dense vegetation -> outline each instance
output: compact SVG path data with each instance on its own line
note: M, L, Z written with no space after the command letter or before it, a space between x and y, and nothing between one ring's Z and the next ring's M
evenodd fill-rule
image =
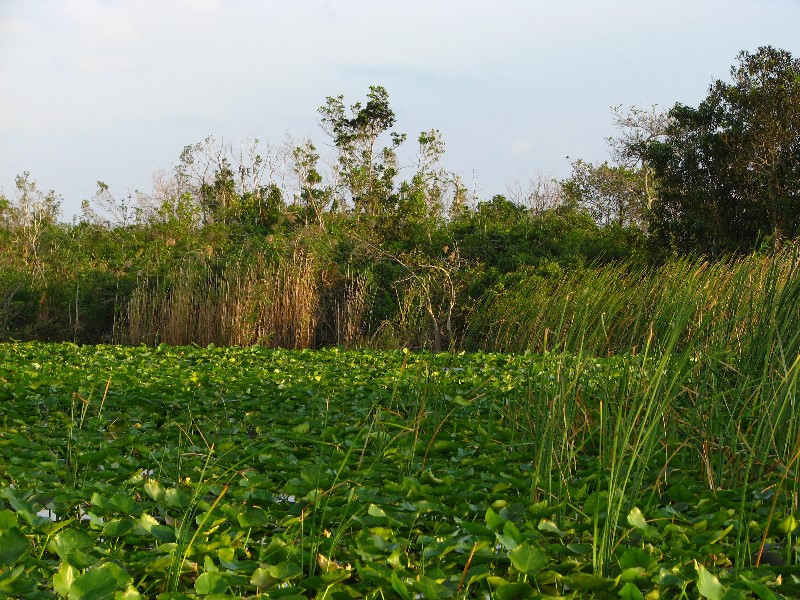
M718 262L752 252L776 252L797 236L800 218L800 62L784 51L761 47L756 54L741 53L730 83L717 81L699 108L677 105L668 112L615 110L621 134L611 141L615 164L574 161L572 175L564 181L541 180L489 199L474 197L457 175L442 170L443 137L436 129L419 134L415 166L401 170L397 154L407 139L393 130L396 121L385 89L372 87L365 102L346 107L342 97L329 97L320 110L320 121L336 153L324 161L309 140L272 146L254 141L236 150L211 139L186 147L176 169L157 175L152 191L115 199L103 183L72 224L59 222L59 195L40 190L28 172L17 177L15 194L0 198L0 339L89 342L258 344L294 348L322 346L493 350L492 338L469 333L488 324L483 309L515 282L536 283L540 290L591 280L594 270L613 263L627 281L683 255L701 255Z
M799 362L783 364L777 355L797 356L797 340L764 339L752 351L772 366L757 374L706 345L677 345L679 331L660 350L600 359L584 354L417 354L399 351L293 351L252 348L138 347L27 343L0 343L0 398L3 402L0 447L0 594L29 598L266 598L642 598L777 599L799 595L796 539L800 418L795 408ZM677 323L689 324L689 310L677 315Z
M72 224L59 222L59 196L41 191L27 172L18 178L14 197L0 199L0 376L0 596L81 600L105 598L472 598L776 599L800 596L798 517L800 438L797 386L800 369L800 62L781 50L741 53L730 83L715 82L698 108L677 105L669 111L616 110L621 135L612 142L615 164L576 161L566 181L537 181L507 197L477 198L438 164L445 146L438 130L422 133L413 175L402 179L398 153L404 142L384 88L372 87L365 102L346 107L342 97L328 98L319 115L336 153L328 170L310 141L275 147L254 142L238 151L210 140L186 148L176 169L157 177L152 191L115 199L103 183Z

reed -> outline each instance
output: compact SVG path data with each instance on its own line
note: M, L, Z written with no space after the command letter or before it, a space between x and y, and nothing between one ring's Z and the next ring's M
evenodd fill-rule
M216 270L207 265L188 265L165 279L141 282L134 291L120 320L115 327L119 342L134 344L155 344L163 342L173 345L197 344L202 345L260 345L299 349L313 346L319 300L320 284L314 257L298 249L287 258L276 263L259 257L245 264L235 263Z
M472 312L467 330L467 348L517 352L559 350L575 352L579 349L593 355L609 355L641 351L649 342L655 350L663 349L673 334L679 314L689 310L689 316L678 335L676 349L683 349L691 339L696 350L707 353L722 351L744 356L746 360L761 361L760 341L774 335L778 326L783 343L796 343L799 317L796 307L800 296L798 276L800 258L797 249L792 248L770 257L756 255L712 264L700 260L678 259L655 269L631 264L619 264L589 269L578 269L555 281L524 272L507 276L491 289Z
M783 505L796 506L800 485L796 464L800 455L800 412L797 405L797 385L800 372L800 283L797 254L790 249L771 257L756 256L714 264L683 259L651 271L622 264L573 274L555 283L523 275L507 279L482 303L472 324L472 342L504 350L541 352L555 378L540 380L533 376L527 393L513 396L514 420L527 431L533 469L531 501L561 502L563 511L592 507L584 516L593 524L593 563L595 574L607 576L612 571L616 551L631 533L628 516L657 504L678 473L701 474L710 491L740 490L740 506L731 521L740 543L735 568L744 569L759 551L748 539L745 506L752 500L753 484L782 476L775 493ZM590 475L574 471L580 452L597 456L596 471ZM619 363L608 363L608 372L597 378L595 355L618 355ZM570 497L570 484L576 479L587 479L589 499Z

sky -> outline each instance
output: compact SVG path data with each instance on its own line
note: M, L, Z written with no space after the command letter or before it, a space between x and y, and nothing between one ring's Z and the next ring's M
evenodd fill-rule
M116 197L151 189L153 173L176 166L183 148L211 136L234 145L252 137L279 145L289 133L295 140L310 137L324 156L334 154L319 125L318 109L328 96L344 95L346 105L365 100L370 84L386 87L397 118L395 130L409 135L409 149L420 131L440 129L447 147L442 166L457 173L484 200L536 177L568 177L571 158L599 162L609 159L606 139L616 133L610 108L617 105L668 108L678 102L697 106L715 79L726 80L739 52L770 44L800 57L800 1L796 0L347 0L0 0L0 192L13 198L15 177L27 170L40 188L61 194L65 219L79 212L82 200L91 198L102 180ZM410 179L410 148L402 159Z

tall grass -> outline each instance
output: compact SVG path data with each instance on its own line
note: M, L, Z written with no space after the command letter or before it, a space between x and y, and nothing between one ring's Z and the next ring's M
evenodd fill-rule
M165 281L143 282L135 289L124 313L116 328L118 341L135 344L142 343L152 344L163 342L174 345L198 344L237 345L260 345L298 349L312 347L316 327L319 287L318 276L312 256L299 251L278 263L257 259L245 265L239 263L226 266L219 272L207 266L187 266Z
M678 333L677 349L685 348L690 340L696 350L703 353L724 352L743 356L751 367L763 363L762 343L776 342L775 351L788 357L798 348L800 285L800 254L795 247L769 257L756 255L711 264L700 260L678 259L657 268L623 264L576 270L555 281L524 272L506 276L487 293L472 313L466 337L467 348L514 352L560 350L606 355L641 351L649 342L655 350L663 349L672 337L680 315L689 310L688 318Z
M555 283L523 274L508 278L495 288L473 314L470 343L507 351L543 352L556 376L552 383L532 382L527 395L520 395L515 409L517 422L525 426L535 449L532 500L564 501L565 510L591 506L586 518L594 524L593 563L596 574L609 575L617 547L632 531L625 519L636 508L645 510L667 492L676 473L686 472L705 481L710 492L740 489L740 510L732 521L739 544L736 569L749 563L758 550L748 538L745 507L759 483L781 481L773 490L784 506L798 506L800 475L795 467L800 458L800 412L797 405L797 385L800 368L800 284L798 254L791 249L771 257L756 256L715 264L681 259L653 271L624 264L574 273ZM568 481L587 475L573 472L576 454L586 452L598 457L588 492L593 500L570 498ZM621 362L600 377L585 377L595 367L597 355L619 355ZM589 389L587 381L603 382Z

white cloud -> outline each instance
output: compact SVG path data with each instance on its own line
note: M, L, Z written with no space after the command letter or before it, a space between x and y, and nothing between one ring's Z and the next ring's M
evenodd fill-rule
M0 36L18 36L30 34L33 30L32 25L26 20L19 18L14 18L0 17Z
M192 11L196 10L207 11L214 11L222 7L224 3L223 0L177 0L177 3L181 10L187 10Z
M134 67L136 63L136 48L141 43L143 34L143 24L140 12L136 10L134 3L111 3L98 0L69 0L60 5L56 20L63 22L58 34L62 45L62 55L67 62L80 73L92 75L106 75L120 72Z
M520 141L515 141L512 145L510 151L511 155L515 158L524 158L530 155L534 147L534 144L530 142Z

